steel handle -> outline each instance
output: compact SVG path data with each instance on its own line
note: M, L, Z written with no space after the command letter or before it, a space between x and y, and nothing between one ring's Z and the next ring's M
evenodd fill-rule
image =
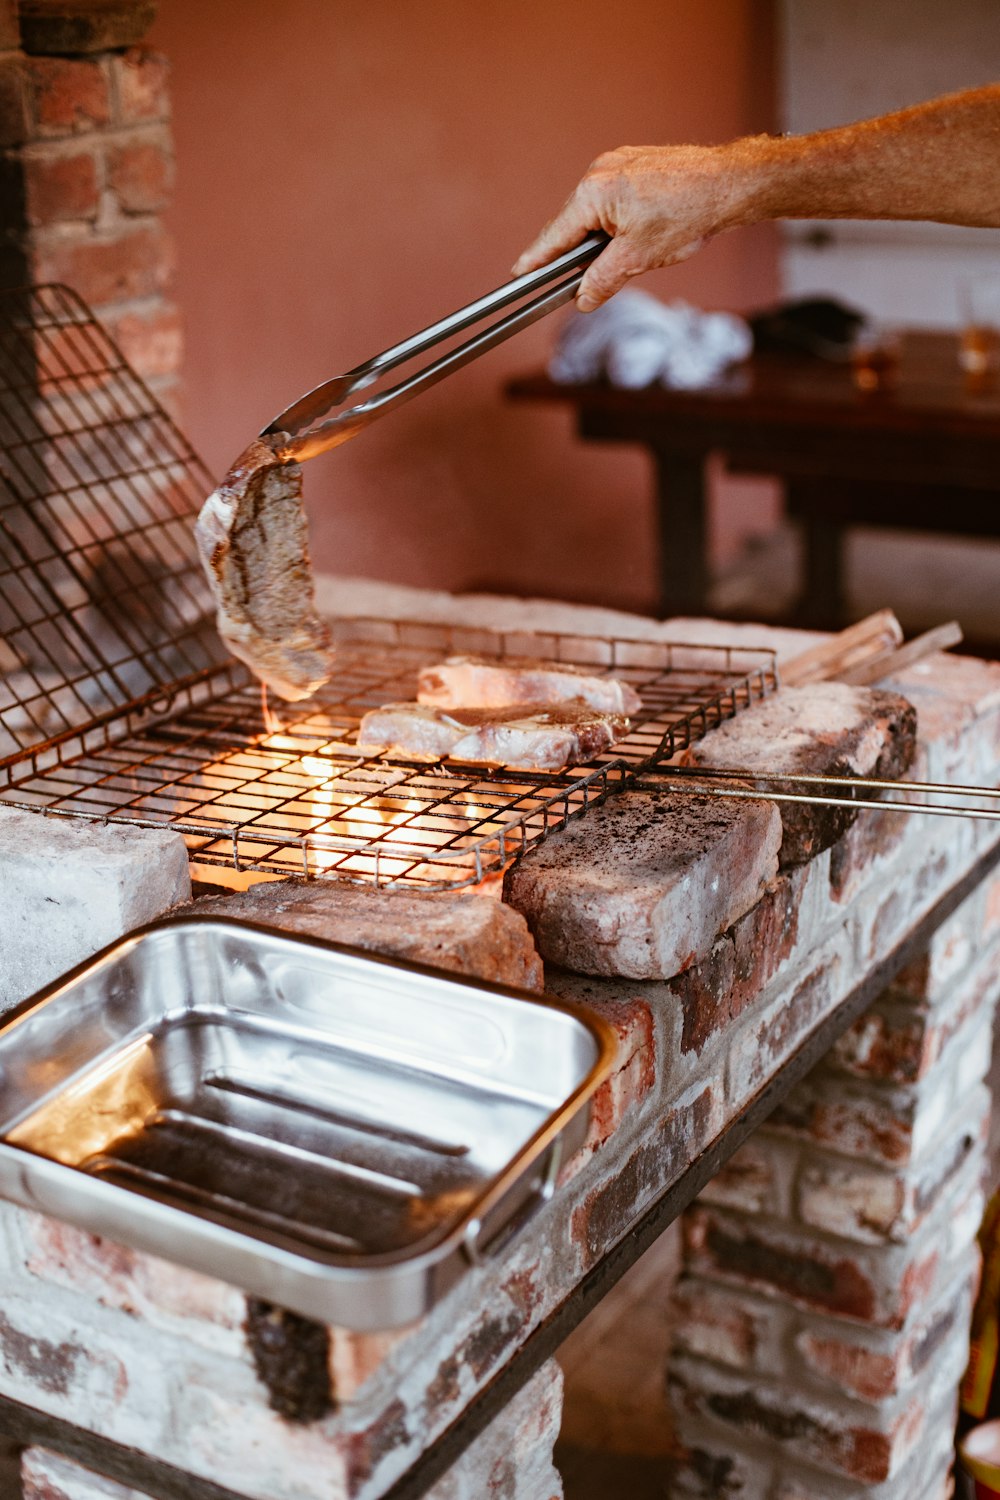
M492 325L487 334L504 329L497 337L470 341L455 352L466 357L435 362L413 380L426 373L429 378L413 387L408 380L382 395L388 396L403 391L415 393L528 324L569 299L578 286L584 269L609 244L609 236L599 231L548 264L518 277L348 371L319 385L284 410L262 431L261 436L291 434L291 441L281 450L285 459L311 457L351 437L372 419L400 402L364 403L315 428L311 424L389 371L562 276L566 272L580 273L560 285L565 294L552 301L547 295L525 305L513 318ZM353 419L356 412L365 413L364 420Z
M401 382L289 440L281 449L281 457L286 460L304 461L341 444L388 411L395 409L458 369L557 308L571 301L583 278L584 272L581 268L557 286L489 327Z
M498 1200L468 1224L464 1241L464 1250L471 1263L477 1265L495 1257L518 1235L553 1196L562 1156L562 1141L560 1137L550 1147L541 1162L526 1196L518 1199L508 1214L503 1212L508 1194L502 1194Z
M348 374L361 384L419 354L535 290L555 280L565 272L586 266L597 257L610 241L604 233L595 233L550 263L509 282L368 360Z

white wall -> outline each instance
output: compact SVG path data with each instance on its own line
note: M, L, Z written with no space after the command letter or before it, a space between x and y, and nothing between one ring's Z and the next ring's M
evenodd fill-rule
M861 119L957 89L1000 80L1000 0L781 0L781 81L784 128L796 134ZM956 289L959 277L984 269L1000 270L1000 232L929 224L796 221L783 226L782 275L786 296L829 293L884 319L922 326L953 327L959 322Z

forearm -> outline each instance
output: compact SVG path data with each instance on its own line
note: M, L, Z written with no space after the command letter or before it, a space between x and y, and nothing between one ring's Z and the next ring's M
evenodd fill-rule
M713 236L736 227L771 219L818 218L915 219L1000 228L1000 84L948 96L870 121L797 137L751 137L716 146L622 147L597 159L560 211L515 266L516 275L533 269L580 242L588 230L603 229L613 240L586 273L576 300L584 311L601 304L632 276L680 261Z
M740 223L775 218L851 218L920 219L959 224L1000 227L1000 84L939 99L874 120L798 137L747 139L721 149L730 153Z

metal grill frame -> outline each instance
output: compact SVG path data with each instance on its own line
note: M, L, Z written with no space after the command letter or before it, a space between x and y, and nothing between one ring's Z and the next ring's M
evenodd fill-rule
M334 681L303 704L279 706L284 722L277 731L265 723L258 685L245 667L229 658L214 629L214 602L196 554L191 525L213 480L182 435L78 297L63 287L43 287L0 296L0 594L5 638L20 660L0 685L0 803L33 811L180 832L188 842L194 868L227 866L267 878L297 875L433 890L478 884L546 836L778 685L774 653L762 648L606 639L563 633L500 632L421 622L345 619L333 622L338 664ZM414 697L417 668L452 654L537 657L621 676L640 690L650 717L596 763L554 774L360 756L352 739L366 709ZM103 551L125 541L137 560L133 573L109 589ZM148 595L161 603L166 622L148 614Z

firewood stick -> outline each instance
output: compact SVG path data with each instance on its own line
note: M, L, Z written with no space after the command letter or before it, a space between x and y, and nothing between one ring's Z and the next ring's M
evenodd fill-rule
M838 680L853 685L871 685L894 675L937 651L942 651L960 643L963 638L963 632L957 621L952 621L927 631L894 650L850 668L838 674Z
M787 686L799 686L828 679L873 657L882 655L902 644L903 632L892 610L882 609L780 666L781 683Z

